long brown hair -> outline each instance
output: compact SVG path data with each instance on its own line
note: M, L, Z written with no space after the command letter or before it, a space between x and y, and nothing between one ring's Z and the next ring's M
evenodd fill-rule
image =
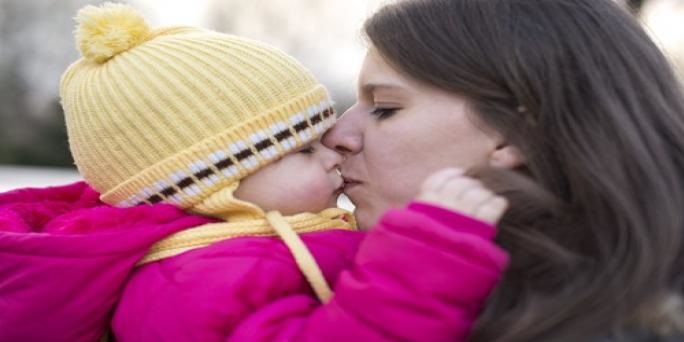
M385 6L365 22L364 30L371 44L394 68L413 78L466 97L477 118L500 133L525 156L525 169L515 173L492 170L477 173L491 186L510 197L512 205L500 224L499 242L511 253L511 266L486 305L472 336L471 341L583 341L591 337L614 336L631 329L666 335L682 329L681 307L684 224L684 98L669 63L629 12L609 0L408 0Z

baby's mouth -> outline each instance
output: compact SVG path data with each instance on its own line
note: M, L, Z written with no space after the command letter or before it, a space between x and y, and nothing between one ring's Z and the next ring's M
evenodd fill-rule
M334 194L337 195L339 195L343 193L345 188L346 183L345 183L343 179L334 191Z

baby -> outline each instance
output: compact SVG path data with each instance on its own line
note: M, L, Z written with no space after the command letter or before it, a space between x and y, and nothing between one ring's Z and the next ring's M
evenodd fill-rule
M60 88L72 154L86 184L39 190L25 190L0 196L0 216L16 218L0 230L0 245L9 262L1 264L0 296L11 299L0 303L0 340L94 341L108 329L117 341L394 341L464 341L485 297L496 284L508 258L492 241L496 222L505 209L505 200L487 193L477 207L490 206L487 217L470 217L458 194L475 186L456 170L445 170L428 179L418 201L388 212L368 233L357 232L352 214L335 207L344 184L337 170L342 156L318 142L322 134L335 123L336 116L326 89L297 61L277 49L251 40L191 27L150 28L136 11L126 5L108 4L85 8L79 12L76 38L83 57L65 71ZM52 322L33 330L33 322L44 320Z

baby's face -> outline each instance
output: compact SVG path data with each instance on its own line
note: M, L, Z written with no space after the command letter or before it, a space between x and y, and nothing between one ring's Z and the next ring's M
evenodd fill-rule
M290 153L279 160L263 168L251 175L241 180L240 185L234 194L238 198L256 204L265 211L277 210L286 215L290 215L303 212L318 212L326 208L336 207L337 198L343 190L343 181L337 169L342 160L342 156L337 152L326 147L318 141L303 147L298 152Z

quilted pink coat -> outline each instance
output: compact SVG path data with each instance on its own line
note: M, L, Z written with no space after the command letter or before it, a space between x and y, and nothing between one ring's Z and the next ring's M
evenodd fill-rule
M154 242L176 231L210 222L207 218L190 215L168 205L116 208L99 203L97 193L82 182L66 186L43 189L29 189L0 194L0 341L98 341L109 327L119 341L464 341L483 302L497 282L507 262L507 255L491 241L496 233L494 227L450 211L420 203L412 203L406 209L390 210L368 234L336 230L301 235L336 293L326 305L318 302L283 243L275 238L251 237L231 239L137 268L135 264Z

